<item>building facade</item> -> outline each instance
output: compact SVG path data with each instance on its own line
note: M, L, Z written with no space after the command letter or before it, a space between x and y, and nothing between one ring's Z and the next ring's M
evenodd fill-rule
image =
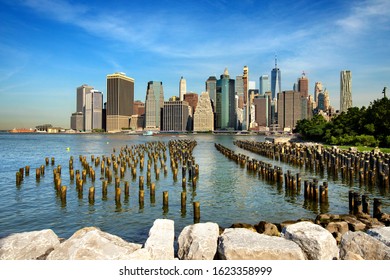
M235 83L234 79L230 79L227 67L224 72L217 81L217 118L217 122L218 126L217 129L235 129L236 123L235 97Z
M275 67L271 72L271 85L272 99L273 99L277 98L277 94L281 92L281 72L277 65L277 58L275 58Z
M107 116L106 127L107 132L119 132L123 128L128 128L130 118L133 113L134 93L134 79L129 77L124 73L119 72L113 74L107 75L107 97L106 112Z
M215 103L216 101L216 84L217 80L215 76L210 76L207 80L205 84L206 84L205 87L206 90L209 94L211 100Z
M187 126L189 115L189 106L188 102L184 101L167 101L163 103L162 118L162 129L160 130L167 131L187 131Z
M214 129L214 114L209 94L208 92L202 92L199 99L197 109L194 114L193 122L194 126L193 130L196 131L213 131Z
M255 114L255 121L258 127L262 129L263 128L267 128L269 125L269 115L270 101L270 97L264 94L262 94L254 98Z
M307 105L306 98L301 97L300 92L292 91L284 91L279 93L277 99L278 105L278 125L279 129L292 130L295 126L298 120L302 119L302 115L307 109Z
M164 95L162 82L158 81L149 81L147 87L145 106L145 129L154 129L159 130L161 127L160 118L162 109L164 105Z
M93 131L95 129L102 129L103 125L102 121L103 119L103 93L99 91L95 90L91 90L91 91L86 93L85 96L84 122L84 130L87 132Z
M270 91L270 87L269 76L267 75L261 75L259 79L259 91L260 95L264 95L265 93Z
M304 72L303 72L301 77L298 80L298 91L300 92L301 96L307 98L309 94L308 95L309 82Z
M185 95L187 91L186 85L186 81L182 76L179 83L179 95L180 101L183 101L184 99L184 95Z
M352 78L351 71L347 70L344 70L340 72L340 112L346 112L351 106L352 108Z

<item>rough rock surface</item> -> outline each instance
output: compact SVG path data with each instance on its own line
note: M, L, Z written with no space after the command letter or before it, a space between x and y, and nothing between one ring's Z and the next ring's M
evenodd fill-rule
M178 258L184 260L213 260L217 250L217 245L219 233L219 226L215 223L208 222L206 223L199 223L192 225L186 226L181 232L178 238Z
M29 260L38 259L49 252L54 249L54 247L60 244L59 238L53 231L49 229L44 230L20 233L13 234L0 240L0 260Z
M365 260L390 260L390 247L386 246L384 243L369 235L361 231L355 232L350 231L345 234L342 237L340 245L340 258L344 260L349 260L359 258L359 257Z
M304 260L305 256L299 246L293 242L280 237L275 237L257 233L241 228L227 228L219 238L218 243L218 254L220 259L227 260Z
M301 222L288 226L283 229L283 233L285 238L293 241L299 245L306 255L307 259L314 260L331 260L339 257L339 250L336 241L330 232L322 227L313 223L309 222Z
M386 245L390 247L390 227L382 227L380 228L376 228L370 229L366 232L371 236L372 236L382 242Z
M156 260L174 260L174 221L167 219L156 219L153 225L149 232L149 236L144 246L150 253L151 259Z
M276 225L268 222L262 221L261 222L255 226L255 227L258 233L259 233L271 236L280 236L280 233Z
M59 245L47 256L47 260L122 260L129 259L129 255L143 246L141 245L127 242L119 237L102 231L95 227L86 227L75 232L70 238Z

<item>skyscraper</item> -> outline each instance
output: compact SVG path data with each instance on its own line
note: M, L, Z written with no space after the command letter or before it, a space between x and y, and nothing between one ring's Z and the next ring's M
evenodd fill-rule
M307 78L305 72L303 72L301 77L298 80L298 91L300 92L301 96L307 98L308 96L308 83L309 83Z
M185 95L187 90L186 87L186 80L182 77L184 76L182 76L179 83L179 93L180 101L183 101L184 99L184 95Z
M343 70L340 74L340 112L345 112L349 109L348 108L352 107L352 80L351 71L347 70Z
M147 87L145 106L145 129L160 129L161 124L160 123L160 118L161 110L164 105L164 98L163 87L162 82L158 81L149 81Z
M301 119L306 115L305 113L307 110L307 103L306 98L301 96L300 92L292 91L283 91L278 94L277 103L278 101L278 121L279 129L288 129L292 130L295 126L297 121Z
M237 95L238 103L238 108L243 109L244 107L244 84L243 77L241 74L240 76L236 76L235 85L235 94Z
M216 101L216 84L217 80L215 76L211 76L207 79L206 84L206 90L209 94L211 100L215 103Z
M184 101L167 101L163 103L162 122L162 131L186 131L189 114L189 106L188 102Z
M271 72L271 85L272 99L278 98L277 97L277 95L280 91L281 93L281 74L280 70L277 66L277 58L275 55L275 67Z
M103 96L102 92L95 90L91 90L85 94L85 99L84 122L84 130L88 132L93 130L96 129L102 129L102 116L103 104Z
M259 90L261 95L263 95L267 92L270 91L269 76L267 75L261 75L259 79Z
M194 126L194 131L213 131L214 129L214 115L210 99L209 94L208 92L202 92L198 101L197 109L194 114L194 122L193 120Z
M317 82L315 83L314 94L314 101L317 102L318 102L318 95L321 91L322 93L322 84L321 82Z
M76 108L76 112L84 112L85 104L85 95L88 91L89 92L94 89L92 86L89 86L85 84L77 88L77 93Z
M107 75L107 103L106 107L107 117L107 126L106 130L109 132L118 132L123 128L127 128L129 125L129 119L133 113L134 91L134 79L126 76L126 74L121 72Z
M235 99L235 83L234 79L230 79L227 67L224 72L217 81L217 124L219 129L235 128L236 124Z
M250 127L251 118L250 120L251 110L251 102L249 94L249 68L246 66L244 66L243 71L243 76L244 92L244 96L245 112L246 114L245 119L245 123L242 128L248 130Z

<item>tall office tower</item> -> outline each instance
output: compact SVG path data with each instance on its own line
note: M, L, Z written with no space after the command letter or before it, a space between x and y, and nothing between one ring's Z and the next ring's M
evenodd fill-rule
M325 110L329 110L330 106L330 104L329 93L327 89L325 89L324 92L324 106Z
M136 100L133 105L133 113L134 115L138 115L141 116L145 114L145 103L139 100Z
M245 108L244 107L244 85L243 76L236 76L235 85L235 93L237 96L238 102L237 107L241 109Z
M317 82L315 83L314 94L314 101L317 102L318 102L318 95L321 91L322 93L323 86L322 88L322 84L321 82Z
M295 126L298 120L302 119L302 112L304 115L307 110L307 105L306 98L300 96L300 92L290 91L284 91L279 93L277 103L278 101L278 123L279 129L287 129L292 130Z
M325 111L325 96L324 92L320 92L317 97L317 109L320 110Z
M216 84L217 80L215 76L211 76L207 79L206 84L206 90L209 94L211 100L215 103L216 101Z
M301 96L307 98L308 96L308 80L306 76L305 72L303 72L301 77L298 80L298 91L300 92Z
M162 116L162 131L187 131L187 124L189 116L189 106L188 102L184 101L166 101L163 103Z
M182 76L179 83L179 93L180 101L183 101L184 99L184 95L185 95L187 91L186 85L186 81Z
M126 76L126 73L116 73L107 75L107 100L106 111L107 117L106 128L107 132L118 132L123 128L127 128L129 125L129 119L133 113L134 91L134 79Z
M149 81L147 87L145 106L145 129L160 129L161 125L160 120L161 111L164 105L164 98L163 87L162 82L158 81Z
M83 113L81 112L74 112L76 113L72 113L71 118L71 129L78 131L80 131L84 130L84 120Z
M193 130L196 131L213 131L214 129L214 115L210 98L208 92L202 92L198 101L198 103L197 108L194 114L193 122L194 126Z
M220 126L216 128L222 129L235 128L236 124L235 99L235 80L230 78L227 67L224 72L217 81L217 117L221 117L217 121L217 125Z
M77 93L76 108L76 112L83 112L85 107L85 95L88 91L89 92L94 89L94 88L85 84L77 88Z
M197 94L193 92L189 92L184 95L184 101L188 102L188 103L191 108L191 115L195 112L197 107L198 101L198 94Z
M277 58L275 55L275 67L271 72L271 84L272 100L276 98L278 93L281 92L281 74L280 70L277 66Z
M84 121L84 125L85 131L89 132L95 129L102 129L103 104L103 96L102 92L95 90L91 90L85 94L85 100Z
M245 123L243 126L243 129L249 130L251 119L250 120L251 110L251 103L249 93L249 68L246 66L244 66L243 70L243 74L244 94L244 103L246 108Z
M253 102L255 107L255 121L260 129L265 130L265 128L269 126L269 115L270 99L268 95L263 94L256 97Z
M340 112L346 112L351 106L352 108L352 80L351 71L347 70L343 70L340 74Z
M259 79L259 91L261 95L263 95L267 92L270 91L269 76L267 75L261 75Z

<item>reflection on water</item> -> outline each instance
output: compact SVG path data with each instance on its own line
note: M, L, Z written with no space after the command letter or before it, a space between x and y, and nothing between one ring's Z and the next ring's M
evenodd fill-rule
M67 238L77 230L87 226L95 226L130 241L142 243L147 238L147 234L155 219L165 218L174 220L177 235L185 226L194 223L193 202L200 201L200 222L214 221L224 228L238 222L256 224L260 221L280 222L302 218L314 218L319 213L348 213L348 193L350 189L382 198L382 211L390 212L390 198L388 190L379 190L375 187L348 183L336 176L304 169L246 151L234 145L233 141L239 139L249 139L255 141L264 141L263 136L237 136L200 134L183 137L161 136L152 137L121 135L44 135L0 134L0 154L2 161L0 172L0 234L4 236L11 233L51 228L61 237ZM122 147L131 147L145 144L152 141L160 141L167 146L169 140L191 139L197 142L192 154L194 162L199 165L199 175L194 186L186 171L186 181L183 186L181 166L178 166L177 179L173 176L168 149L166 153L167 173L157 161L160 174L156 178L154 164L151 165L151 182L155 184L155 194L151 197L149 184L146 185L148 153L144 152L145 162L143 168L137 162L136 169L136 176L132 176L131 167L127 166L124 176L120 178L121 198L115 199L115 177L121 173L113 174L112 182L107 185L107 194L103 193L102 186L105 176L100 167L93 164L91 156L103 158L120 155ZM251 171L224 156L215 149L214 143L219 143L238 153L281 167L284 172L290 170L292 174L300 173L302 181L301 187L293 190L287 188L282 184L265 180L255 172ZM87 176L82 192L77 191L76 180L71 180L69 174L69 159L73 157L74 170L82 170L82 163L79 159L81 154L96 171L96 181ZM311 181L316 178L320 183L328 181L328 200L321 202L304 199L303 183L305 179ZM66 200L60 199L54 186L53 173L59 164L62 168L61 183L67 187ZM30 176L25 176L19 187L15 183L15 172L28 164L31 168ZM144 200L139 199L139 176L145 177ZM45 173L37 182L34 170L44 164ZM94 201L89 201L88 190L91 186L95 188ZM168 205L163 205L163 192L169 192ZM45 164L45 157L55 158L55 165ZM125 183L129 183L129 194L125 196ZM185 191L185 205L181 199Z

